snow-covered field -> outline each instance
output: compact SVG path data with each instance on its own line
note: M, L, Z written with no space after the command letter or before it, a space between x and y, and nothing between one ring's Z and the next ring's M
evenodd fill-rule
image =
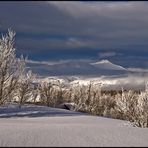
M83 113L74 112L62 109L53 108L40 106L28 105L23 106L20 110L16 105L10 105L6 107L0 107L0 146L58 146L62 147L71 146L90 146L88 147L95 146L148 146L148 128L142 128L134 127L126 121L101 117L93 116Z

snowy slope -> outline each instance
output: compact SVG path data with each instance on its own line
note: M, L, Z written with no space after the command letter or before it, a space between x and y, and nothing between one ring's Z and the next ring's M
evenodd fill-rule
M0 146L58 146L62 147L67 146L78 146L76 147L83 146L148 146L148 139L147 141L148 133L148 128L140 128L134 127L125 121L94 116L91 116L83 113L78 113L66 110L44 107L38 106L25 106L20 110L13 105L8 108L0 108Z
M117 65L114 64L107 60L101 60L103 61L95 62L96 63L91 63L91 65L96 66L94 67L102 69L106 69L111 70L109 69L116 70L127 70L121 66Z

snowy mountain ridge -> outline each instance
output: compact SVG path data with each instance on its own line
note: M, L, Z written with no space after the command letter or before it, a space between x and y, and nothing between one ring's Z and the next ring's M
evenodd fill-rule
M90 64L98 68L106 69L119 70L127 70L121 66L117 65L116 65L112 63L108 60L102 60L94 63L92 63Z
M87 76L94 75L98 76L105 75L117 75L124 74L128 72L126 69L121 66L114 64L107 60L101 60L103 61L94 62L94 63L86 61L68 61L60 63L52 64L54 65L49 65L45 64L41 66L35 65L34 65L30 63L30 66L33 72L38 73L40 74L38 75L55 76Z

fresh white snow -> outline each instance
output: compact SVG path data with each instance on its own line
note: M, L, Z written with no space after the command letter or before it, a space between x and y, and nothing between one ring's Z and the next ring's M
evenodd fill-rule
M27 146L25 147L32 146L58 146L62 147L73 146L78 147L85 146L89 147L100 146L148 146L148 128L142 128L134 127L126 121L95 116L93 116L83 113L74 112L62 109L53 108L40 106L29 105L25 105L20 109L14 104L4 107L0 107L0 146Z

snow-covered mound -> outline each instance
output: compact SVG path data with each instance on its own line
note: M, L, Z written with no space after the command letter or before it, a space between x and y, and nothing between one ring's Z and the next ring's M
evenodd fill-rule
M116 146L126 146L130 147L135 146L148 146L148 139L147 141L148 133L148 128L140 128L134 127L127 122L122 120L113 119L94 116L86 115L88 114L74 112L66 110L40 106L28 105L23 106L21 110L14 104L5 107L0 107L0 146L10 147L23 146L27 147L40 146L38 147L46 146L73 147L71 146L79 147L83 146L87 147Z

